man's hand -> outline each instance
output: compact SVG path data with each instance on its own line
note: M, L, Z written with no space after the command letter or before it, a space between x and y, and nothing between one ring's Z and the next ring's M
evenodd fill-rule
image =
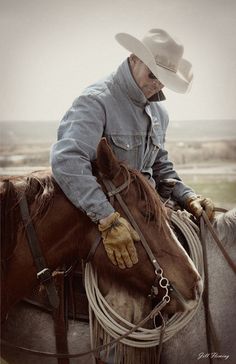
M214 205L210 198L205 198L201 196L198 196L194 197L190 197L186 202L186 210L193 214L196 218L199 218L201 215L203 210L205 211L207 215L210 220L213 219L214 215Z
M116 212L101 220L100 219L98 227L102 234L103 243L108 256L112 263L122 269L131 267L138 262L138 258L135 246L134 245L134 241L139 241L140 239L136 231L132 227L126 219L122 218L118 212Z

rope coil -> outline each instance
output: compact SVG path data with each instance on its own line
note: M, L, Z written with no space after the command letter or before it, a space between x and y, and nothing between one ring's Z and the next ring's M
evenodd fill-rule
M90 307L90 311L95 317L105 332L113 338L115 339L124 334L135 326L123 318L115 312L102 295L98 287L97 280L97 276L90 263L87 263L85 270L85 287ZM181 231L185 237L188 243L190 252L190 256L198 271L204 281L202 249L199 237L199 230L193 222L189 219L188 214L184 211L172 212L171 220ZM161 334L161 327L150 329L139 327L127 337L121 340L121 343L131 347L142 348L150 348L159 345ZM165 331L163 339L163 342L167 341L191 321L198 309L201 302L200 298L196 306L193 310L179 313L177 313L165 322Z

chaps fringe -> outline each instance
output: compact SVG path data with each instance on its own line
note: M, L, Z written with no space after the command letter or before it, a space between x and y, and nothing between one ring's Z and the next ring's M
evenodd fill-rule
M156 364L158 359L158 346L144 349L142 348L137 348L126 345L120 342L115 344L115 349L113 346L109 346L105 349L96 355L101 359L106 362L110 358L116 364ZM107 333L102 327L94 315L93 313L91 318L90 316L90 320L93 320L93 324L92 343L93 347L110 343L114 338Z

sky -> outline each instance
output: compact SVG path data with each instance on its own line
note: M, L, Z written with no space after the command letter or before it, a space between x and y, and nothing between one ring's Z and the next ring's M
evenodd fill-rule
M60 120L75 99L86 86L116 70L119 64L130 54L113 39L117 32L127 32L141 39L150 28L163 28L181 40L185 48L184 57L193 63L194 82L190 93L183 95L164 89L167 99L165 103L171 119L178 120L236 119L235 95L236 91L236 0L228 0L94 0L0 0L0 116L0 120Z

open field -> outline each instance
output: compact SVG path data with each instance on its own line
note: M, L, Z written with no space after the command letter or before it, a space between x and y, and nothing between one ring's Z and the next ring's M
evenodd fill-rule
M211 198L214 202L216 206L224 208L229 209L236 207L236 179L233 181L228 181L221 179L215 180L212 175L210 178L205 179L202 177L198 179L198 181L191 176L187 176L189 177L183 178L185 183L192 187L197 193Z
M216 206L228 209L236 207L236 163L229 163L231 164L223 165L216 164L214 165L203 164L194 167L190 166L176 165L176 169L181 177L187 185L191 186L197 193L211 198L215 202ZM45 169L45 166L12 166L10 167L0 168L0 175L24 175L36 170Z
M183 180L189 185L198 193L210 197L215 201L217 205L227 208L236 207L236 120L203 120L199 121L181 121L170 122L166 143L166 148L169 152L169 159L173 161L176 169ZM0 175L16 175L27 174L34 170L44 169L50 165L49 161L50 147L56 140L58 122L38 122L0 122L1 135L0 152Z

